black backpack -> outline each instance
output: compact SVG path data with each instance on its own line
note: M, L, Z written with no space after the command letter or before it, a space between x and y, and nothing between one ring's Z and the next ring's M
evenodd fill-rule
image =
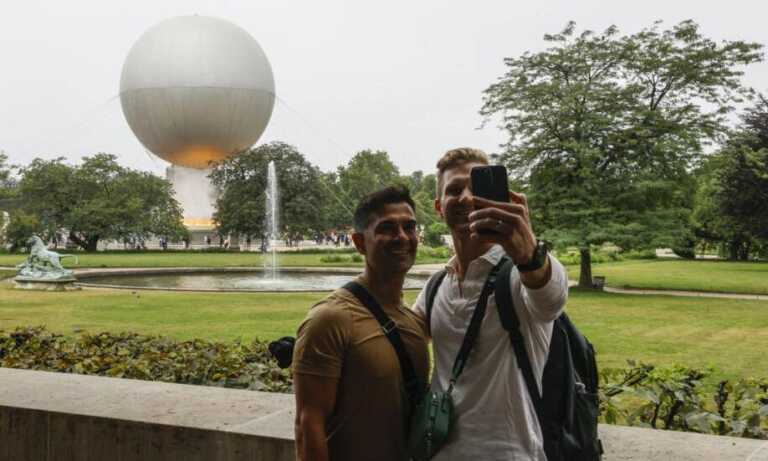
M510 259L500 269L495 288L495 297L502 326L508 331L514 352L536 410L544 439L544 448L548 461L600 461L603 449L597 433L599 407L598 394L598 375L594 349L591 343L582 335L564 312L554 321L550 348L542 379L543 397L539 394L523 339L519 329L520 323L512 304L510 273L515 264ZM430 278L425 287L427 327L430 328L432 310L436 293L446 274L442 269Z

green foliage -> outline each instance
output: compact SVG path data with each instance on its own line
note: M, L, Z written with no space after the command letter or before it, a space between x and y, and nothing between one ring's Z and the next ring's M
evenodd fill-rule
M758 104L746 112L741 130L732 135L724 147L708 159L702 170L695 199L695 207L692 219L695 231L702 240L722 244L729 259L745 260L760 253L768 244L768 100L761 96Z
M409 186L412 197L416 205L416 214L417 222L425 228L428 228L436 223L442 222L436 211L434 203L437 184L436 177L433 173L422 177L422 171L415 171L411 177L411 180L406 182ZM414 176L419 177L419 182L413 179Z
M391 160L386 151L363 150L354 155L345 166L339 166L336 172L325 175L325 180L327 187L332 193L332 201L326 202L325 213L329 220L329 227L343 229L351 227L353 223L353 212L357 205L363 197L381 188L403 182L400 177L399 170ZM410 182L420 182L418 175Z
M293 238L325 230L326 224L322 206L331 201L328 192L321 182L321 174L318 168L310 164L295 147L281 142L271 142L252 149L240 155L229 159L215 166L210 176L213 183L222 191L217 201L214 217L220 233L224 234L233 233L259 238L266 233L265 217L267 178L267 168L270 161L274 161L280 194L280 231Z
M83 249L94 252L100 239L123 239L132 238L145 239L151 235L164 236L172 240L180 240L188 233L183 226L181 208L174 198L170 182L149 173L124 168L117 163L116 156L102 153L91 157L84 157L82 165L72 166L63 163L63 157L49 161L37 159L21 170L21 178L18 191L24 212L36 217L44 234L49 237L66 229L70 239Z
M424 232L424 243L429 246L434 247L439 247L446 246L442 236L446 234L451 234L446 224L441 221L437 221L427 226Z
M290 392L292 384L289 372L278 368L268 351L266 342L255 340L247 345L237 341L230 343L213 342L199 339L187 341L178 341L158 336L145 336L132 333L106 333L92 334L84 333L75 338L69 338L53 333L42 327L18 328L9 332L0 331L0 366L5 367L84 374L188 384L193 384L277 392Z
M701 157L703 145L719 138L725 127L727 113L748 91L740 84L741 66L761 60L761 44L734 41L715 42L703 36L694 21L684 21L667 30L659 30L659 23L632 35L620 36L617 28L611 27L600 33L585 31L577 33L573 22L560 33L544 37L552 47L543 51L506 59L507 73L485 91L484 115L501 117L501 125L509 134L509 140L499 160L506 164L514 179L526 187L539 237L559 244L576 245L583 251L580 285L591 285L589 246L609 241L628 249L672 246L686 229L693 187L689 171Z
M0 200L7 199L11 197L14 191L11 182L11 167L8 163L8 156L2 151L0 151ZM2 216L0 216L0 227L2 224Z
M629 367L624 369L608 369L601 371L602 384L600 391L602 420L608 424L624 423L635 426L764 439L768 437L768 379L744 378L732 381L728 380L721 381L714 392L703 390L701 384L702 379L711 373L713 369L699 370L679 365L660 367L629 361Z
M356 253L354 254L345 255L343 254L331 254L325 255L320 257L320 261L326 263L342 263L346 262L355 263L360 263L364 261L364 257L361 255Z
M354 155L346 166L338 167L338 177L341 188L346 193L354 207L364 196L384 187L392 185L400 181L399 171L389 157L388 153L384 151L363 150Z
M39 220L36 216L20 211L15 211L10 217L8 225L5 232L5 241L10 244L10 251L18 251L27 247L27 241L32 234L37 234L46 237L46 233L43 228Z
M636 259L656 259L656 255L654 250L640 250L622 251L617 247L611 246L593 247L590 252L590 256L592 264L601 264L620 261ZM558 258L564 265L579 265L581 262L581 254L577 249L569 248L565 251L556 252Z
M453 255L453 251L449 247L443 246L433 247L422 245L420 245L417 251L417 261L437 260L445 262Z
M215 342L199 339L180 341L160 336L146 336L133 333L84 333L72 338L53 333L42 327L20 327L8 332L0 330L0 366L5 367L225 387L275 392L291 392L292 382L289 371L279 369L267 350L267 343L256 340L247 344L237 340L230 343ZM679 365L661 367L629 361L629 367L601 369L600 401L601 405L601 421L607 423L764 439L768 437L768 379L748 378L721 381L713 388L702 387L702 379L714 371L710 368L701 370Z

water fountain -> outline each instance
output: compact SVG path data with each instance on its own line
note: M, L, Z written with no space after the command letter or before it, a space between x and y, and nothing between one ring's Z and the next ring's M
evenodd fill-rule
M270 161L267 168L267 187L265 193L266 197L265 216L265 223L267 242L269 255L265 255L264 262L264 270L265 276L273 281L277 279L279 268L277 258L276 246L279 230L279 198L278 185L274 161Z
M257 269L249 270L241 268L190 268L186 269L172 268L167 269L161 268L134 270L117 274L106 271L102 273L94 271L78 276L81 286L133 289L201 291L325 291L341 286L353 278L360 272L361 268L292 268L280 270L277 255L277 244L279 236L279 191L274 161L270 161L267 168L267 178L265 220L265 241L268 250L264 255L263 274L259 274ZM430 271L422 271L406 278L404 288L413 289L422 287Z

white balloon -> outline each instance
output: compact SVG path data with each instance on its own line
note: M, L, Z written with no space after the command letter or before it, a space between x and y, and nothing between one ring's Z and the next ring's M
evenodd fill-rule
M212 17L187 16L168 19L147 30L132 47L123 66L120 84L120 99L124 115L133 132L148 150L175 165L201 169L213 161L218 161L237 154L251 147L263 133L271 116L275 98L274 79L269 61L260 46L248 32L230 22Z

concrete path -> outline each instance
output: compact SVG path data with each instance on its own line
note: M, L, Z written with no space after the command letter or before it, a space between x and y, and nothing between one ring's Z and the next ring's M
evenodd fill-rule
M694 291L672 290L635 289L605 287L603 291L614 293L648 295L662 295L673 296L696 297L721 298L755 300L768 300L768 295L741 294L739 293L719 293Z

